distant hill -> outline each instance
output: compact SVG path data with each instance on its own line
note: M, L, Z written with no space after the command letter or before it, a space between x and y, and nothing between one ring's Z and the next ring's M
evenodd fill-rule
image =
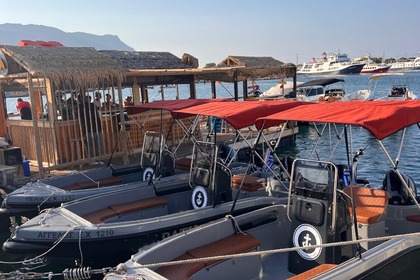
M10 45L17 46L20 40L32 40L53 41L57 41L68 47L93 47L98 50L111 50L130 51L134 51L134 49L124 43L115 35L97 35L81 32L67 33L56 28L40 25L33 25L11 24L7 23L5 24L0 24L0 45Z

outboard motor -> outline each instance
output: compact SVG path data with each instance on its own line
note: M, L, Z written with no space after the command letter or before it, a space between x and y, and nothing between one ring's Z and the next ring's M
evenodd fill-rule
M351 221L347 201L337 189L337 185L339 180L337 167L333 163L307 160L295 160L292 169L292 179L289 192L289 196L293 194L293 201L291 214L289 212L289 219L291 219L292 240L291 247L311 246L334 242L338 242L351 240ZM293 251L289 253L288 264L288 268L291 273L298 274L321 264L328 263L333 263L337 264L342 262L344 258L351 257L352 250L347 250L348 256L345 255L345 247L336 246L338 247L315 248L304 250Z
M411 205L415 204L412 197L411 197L407 188L403 184L403 183L395 170L392 169L387 172L385 177L383 181L382 189L388 192L388 196L389 198L388 203L392 205ZM402 176L408 187L414 195L417 201L419 201L417 190L414 180L409 176L401 173Z

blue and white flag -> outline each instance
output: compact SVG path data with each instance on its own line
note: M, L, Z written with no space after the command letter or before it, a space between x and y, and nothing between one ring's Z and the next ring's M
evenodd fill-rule
M274 164L274 159L272 154L270 150L267 150L264 159L264 163L262 167L262 172L269 172L272 167Z

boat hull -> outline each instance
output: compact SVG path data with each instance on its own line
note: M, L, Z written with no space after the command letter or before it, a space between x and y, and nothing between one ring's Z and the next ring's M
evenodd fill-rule
M328 68L326 69L320 68L313 70L312 68L310 71L306 71L302 70L298 71L297 74L302 75L343 75L360 74L361 71L365 64L354 64L344 67L340 68L334 67Z
M125 260L135 253L142 247L159 241L165 238L219 218L224 218L230 211L233 203L226 203L216 208L209 206L204 209L181 213L159 218L112 226L107 226L106 224L86 226L82 229L42 231L31 235L35 237L27 240L10 238L3 243L3 251L9 254L27 256L39 255L48 251L47 258L68 264L83 260L85 264L89 263L91 265L98 261L102 265L114 265ZM263 197L259 198L242 199L236 203L236 210L231 214L235 216L246 213L278 203L283 204L287 203L287 198L276 198ZM65 236L55 247L54 243L65 235Z

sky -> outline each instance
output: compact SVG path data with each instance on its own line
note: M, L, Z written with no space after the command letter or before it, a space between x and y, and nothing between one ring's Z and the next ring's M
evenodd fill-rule
M54 27L66 32L84 32L99 35L111 34L116 35L126 44L138 51L165 51L181 57L183 53L187 53L199 59L200 67L208 63L218 63L230 55L237 56L269 56L284 62L297 64L310 61L312 57L319 58L323 52L330 53L339 51L348 54L351 59L369 54L374 57L394 58L419 56L420 48L420 30L419 26L420 0L349 0L345 1L321 0L253 0L112 0L74 0L68 1L46 0L30 0L24 1L0 0L1 13L0 24L7 23L34 24Z

